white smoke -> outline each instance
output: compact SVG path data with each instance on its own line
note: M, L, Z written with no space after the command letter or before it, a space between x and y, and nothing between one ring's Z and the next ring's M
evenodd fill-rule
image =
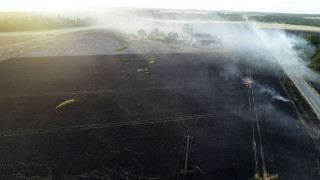
M308 43L301 37L288 33L281 29L261 28L259 23L249 21L237 23L222 21L207 21L179 20L169 19L167 20L154 18L152 14L148 16L144 12L137 9L115 8L95 8L97 9L75 12L70 12L71 15L84 15L92 17L102 24L106 24L110 28L127 33L136 34L139 29L143 29L148 33L154 28L158 27L160 31L167 33L170 32L176 32L181 33L184 24L188 24L193 28L195 33L208 33L212 35L217 35L222 41L222 49L225 47L233 47L234 51L240 49L250 56L258 57L261 59L272 60L276 59L281 65L292 66L299 72L306 76L311 73L310 78L315 77L316 80L318 76L311 72L306 66L307 63L300 58L298 53L294 47L298 44L311 49L311 47L307 47ZM262 56L259 52L265 52L266 56Z
M290 100L286 98L282 97L284 96L277 95L275 96L273 96L272 99L278 100L286 102L290 102Z
M278 92L274 89L270 87L263 86L259 86L258 84L259 93L263 94L264 93L269 94L272 98L272 99L281 101L286 102L290 102L291 100L285 97L281 96L279 92Z

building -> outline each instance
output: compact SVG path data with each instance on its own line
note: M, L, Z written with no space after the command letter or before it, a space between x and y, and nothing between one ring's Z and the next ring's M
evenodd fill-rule
M209 35L211 34L198 33L194 33L196 34L191 34L191 39L189 44L192 46L218 46L216 45L220 42L218 38L214 36Z

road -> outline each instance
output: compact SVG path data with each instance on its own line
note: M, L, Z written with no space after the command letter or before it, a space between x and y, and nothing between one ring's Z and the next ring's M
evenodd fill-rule
M312 109L313 111L316 115L319 120L320 118L320 97L317 91L312 88L309 83L307 83L305 79L295 70L292 67L283 65L280 64L285 71L287 75L293 82L299 91L303 96Z

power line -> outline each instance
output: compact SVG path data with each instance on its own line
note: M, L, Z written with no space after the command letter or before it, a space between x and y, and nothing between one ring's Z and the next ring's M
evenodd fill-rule
M84 125L65 127L61 128L43 129L30 130L20 131L2 132L1 131L0 136L18 136L27 135L42 134L53 133L71 131L96 129L109 128L126 126L141 125L147 124L164 123L169 122L184 121L193 120L194 118L203 119L208 119L213 117L226 116L234 116L237 114L232 112L228 112L226 113L208 114L200 115L188 116L176 117L157 119L146 120L136 121L122 122L116 123L94 124L88 125Z

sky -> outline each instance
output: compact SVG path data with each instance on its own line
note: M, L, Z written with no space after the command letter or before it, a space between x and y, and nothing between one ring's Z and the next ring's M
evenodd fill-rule
M146 8L157 8L180 9L212 10L246 11L257 12L271 12L313 14L320 14L320 0L197 0L193 1L187 0L163 0L159 1L149 0L0 0L0 11L56 11L68 9L82 9L96 7L123 7Z

